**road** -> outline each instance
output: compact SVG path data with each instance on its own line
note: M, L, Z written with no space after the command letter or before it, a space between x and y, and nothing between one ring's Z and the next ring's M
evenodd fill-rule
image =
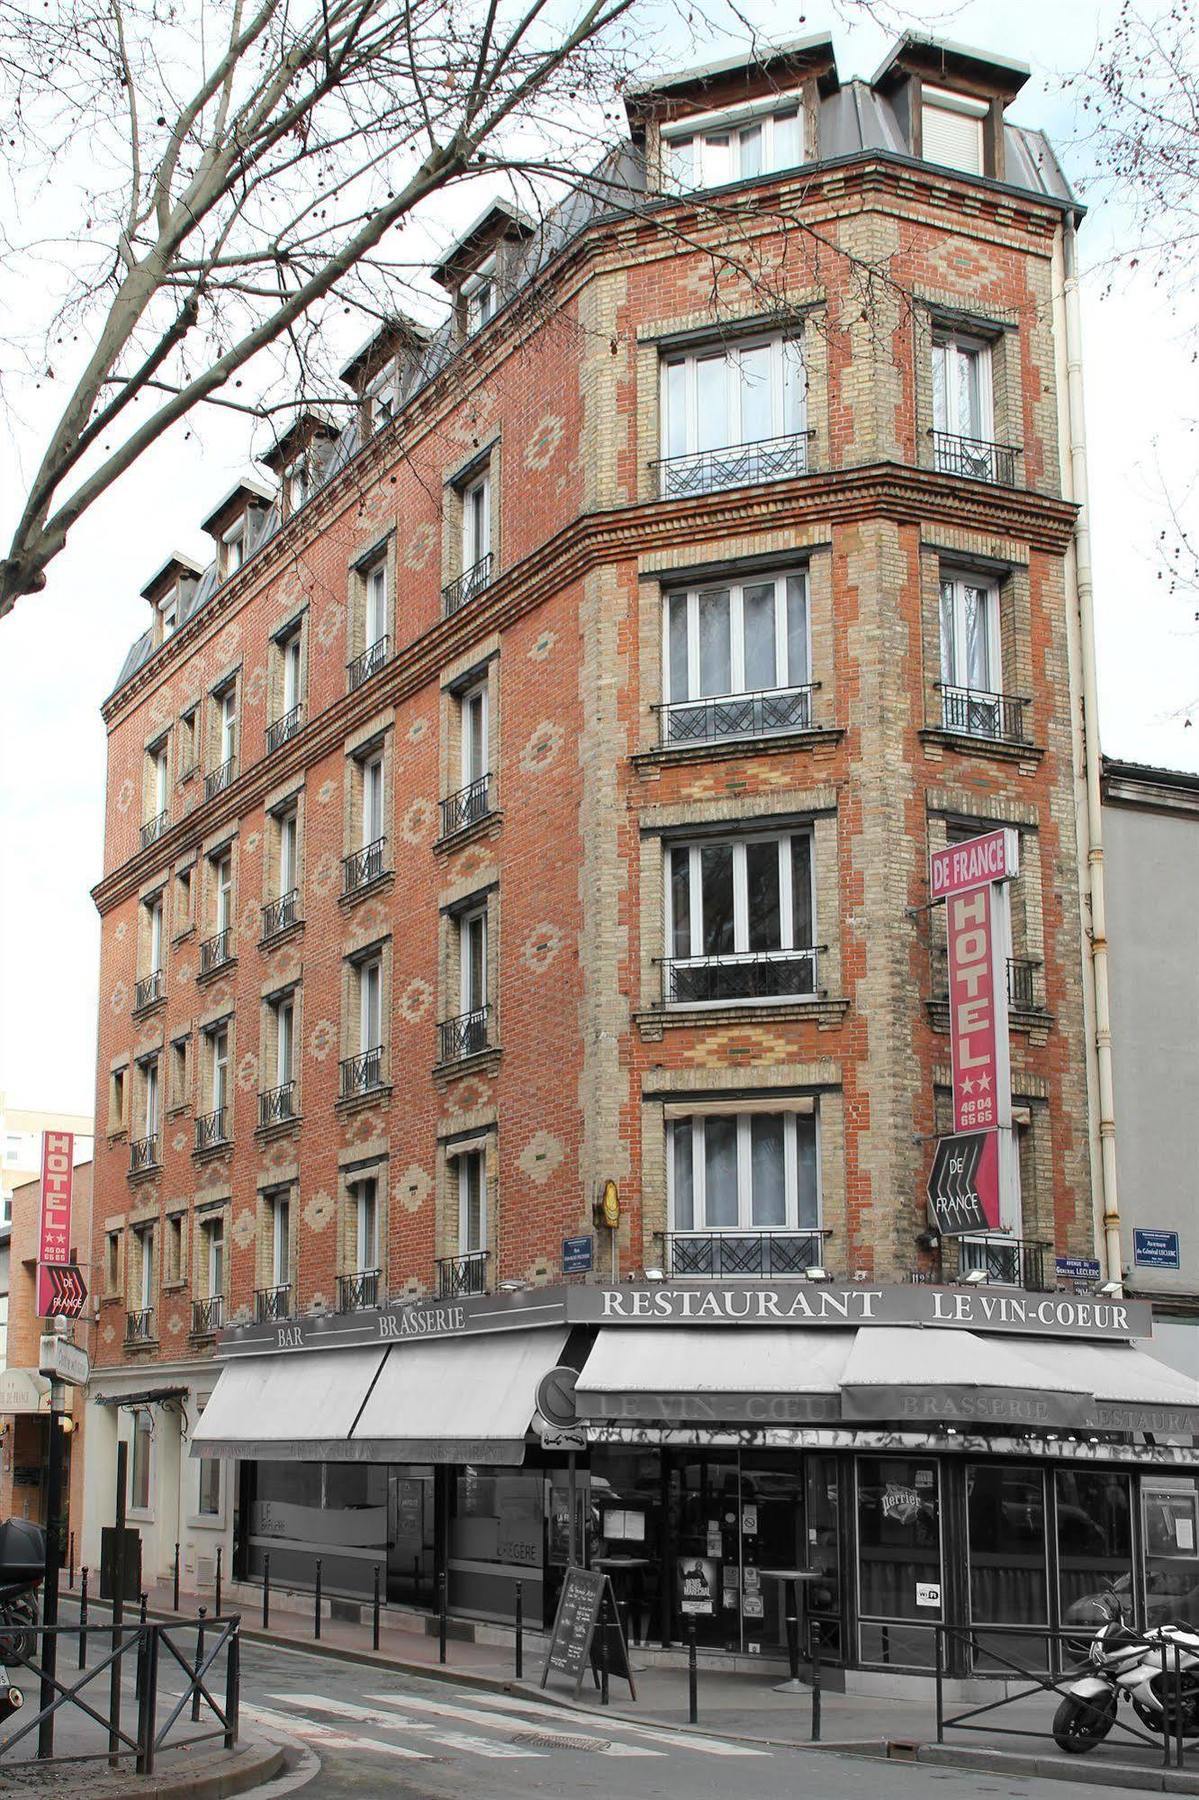
M929 1793L951 1800L1061 1800L1070 1791L1057 1782L900 1764L835 1754L780 1749L661 1729L540 1703L534 1699L390 1673L299 1651L244 1643L242 1657L242 1716L244 1724L294 1747L293 1773L256 1792L255 1800L279 1800L292 1791L302 1800L526 1800L540 1794L568 1800L727 1800L734 1795L766 1800L869 1800L928 1800ZM1104 1789L1116 1799L1128 1790Z

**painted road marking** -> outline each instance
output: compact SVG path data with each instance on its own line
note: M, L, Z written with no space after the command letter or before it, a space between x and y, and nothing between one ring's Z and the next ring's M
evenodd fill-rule
M407 1760L434 1760L427 1752L413 1750L405 1746L366 1736L356 1736L298 1716L277 1713L270 1709L248 1705L243 1701L240 1707L241 1715L282 1733L315 1744L318 1748L369 1751Z
M481 1706L499 1709L512 1709L539 1719L556 1718L570 1721L571 1731L581 1726L613 1733L617 1731L667 1745L671 1749L688 1749L704 1754L727 1757L769 1757L772 1752L699 1735L690 1731L673 1731L613 1717L597 1720L595 1714L570 1708L548 1707L536 1702L512 1696L494 1697L481 1693L475 1696ZM384 1700L386 1696L378 1695L370 1698Z

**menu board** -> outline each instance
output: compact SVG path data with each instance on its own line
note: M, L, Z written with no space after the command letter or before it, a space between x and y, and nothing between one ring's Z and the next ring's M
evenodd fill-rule
M549 1649L540 1684L544 1689L551 1671L564 1676L573 1683L577 1695L589 1660L593 1670L598 1670L599 1661L594 1637L602 1616L606 1618L609 1672L627 1681L634 1700L635 1696L625 1640L609 1579L603 1573L571 1566L566 1571L558 1603Z

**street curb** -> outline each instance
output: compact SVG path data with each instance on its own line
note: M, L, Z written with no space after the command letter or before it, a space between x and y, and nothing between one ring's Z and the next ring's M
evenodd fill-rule
M179 1765L147 1777L132 1777L126 1772L113 1783L100 1774L87 1787L97 1800L225 1800L249 1792L279 1775L285 1767L285 1751L281 1746L261 1741L228 1754L227 1760L216 1766L209 1755L197 1768ZM57 1795L76 1800L80 1793L81 1766L76 1761L70 1770L70 1786L60 1786L55 1779L46 1780L46 1765L31 1765L39 1774L35 1791L52 1799ZM25 1765L13 1764L4 1770L5 1785L15 1794L23 1788L22 1775Z
M1199 1772L1108 1763L1079 1758L1069 1761L979 1749L930 1744L918 1747L917 1758L919 1762L1084 1783L1091 1786L1118 1787L1176 1794L1199 1794Z

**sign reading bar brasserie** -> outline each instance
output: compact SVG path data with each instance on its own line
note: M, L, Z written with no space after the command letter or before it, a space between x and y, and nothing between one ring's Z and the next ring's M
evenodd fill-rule
M920 1283L896 1287L694 1282L679 1288L667 1284L608 1287L585 1285L441 1302L388 1306L373 1312L308 1316L294 1321L233 1327L222 1334L219 1350L222 1357L458 1337L563 1324L785 1326L794 1327L908 1325L1078 1337L1101 1341L1119 1341L1152 1335L1149 1303L1003 1289L938 1288Z

